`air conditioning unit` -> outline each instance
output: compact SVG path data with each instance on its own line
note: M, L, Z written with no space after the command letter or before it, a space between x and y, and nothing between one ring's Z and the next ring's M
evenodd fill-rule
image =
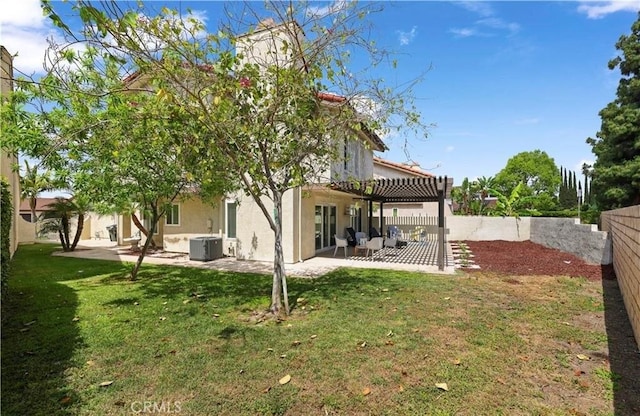
M223 257L222 242L222 238L218 237L196 237L190 239L189 252L189 256L190 260L203 261L211 261Z

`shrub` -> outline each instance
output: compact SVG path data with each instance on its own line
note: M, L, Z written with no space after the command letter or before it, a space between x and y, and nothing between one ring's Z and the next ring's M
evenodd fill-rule
M0 273L1 295L4 300L5 295L6 295L7 283L9 272L9 265L11 258L10 237L13 213L12 200L11 193L9 189L9 184L5 178L0 178L0 263Z

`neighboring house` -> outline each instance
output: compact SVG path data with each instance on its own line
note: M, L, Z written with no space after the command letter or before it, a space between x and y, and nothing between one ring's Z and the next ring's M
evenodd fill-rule
M423 170L416 164L407 164L394 162L377 157L373 157L373 170L375 179L388 178L436 178L433 174ZM404 217L423 216L434 217L438 216L438 202L404 202L402 203L384 204L383 209L383 215L386 217ZM445 216L453 215L449 203L445 207ZM378 209L374 213L374 217L378 218L380 214Z
M14 253L20 240L19 235L20 222L19 220L20 192L19 177L18 172L13 170L14 166L18 166L18 156L6 153L3 149L0 156L0 175L8 180L12 197L13 209L13 214L10 239L10 244L11 256ZM0 46L1 63L0 76L0 92L2 96L9 93L13 90L13 58L4 46Z
M19 214L21 218L28 222L36 222L40 219L45 212L49 210L49 205L55 202L57 198L37 198L36 201L35 214L35 218L34 218L30 207L29 200L24 200L20 201Z

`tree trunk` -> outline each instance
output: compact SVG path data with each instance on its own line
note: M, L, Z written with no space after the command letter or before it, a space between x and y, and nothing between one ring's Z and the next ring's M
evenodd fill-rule
M63 251L69 251L70 246L69 229L69 218L65 215L67 214L63 214L61 221L62 227L62 231L61 240L62 238Z
M284 308L285 314L289 315L289 307L286 278L282 242L282 194L274 192L273 198L275 215L274 222L275 225L274 232L275 241L274 246L274 266L273 275L272 298L270 311L275 314L279 314L282 304L284 298Z
M137 278L137 275L146 254L152 242L153 235L155 231L157 222L159 217L156 206L152 207L152 222L151 229L142 248L137 260L131 272L130 280L134 282Z
M37 203L37 199L33 197L32 196L29 200L29 203L31 211L31 223L35 223L37 222L36 207Z
M81 237L84 225L84 214L79 212L78 216L78 220L76 233L73 241L70 247L70 251L74 251Z
M144 226L140 221L135 213L131 213L131 217L134 224L140 231L145 237L149 237L149 233ZM152 248L156 248L155 243L151 237L151 242L150 244Z

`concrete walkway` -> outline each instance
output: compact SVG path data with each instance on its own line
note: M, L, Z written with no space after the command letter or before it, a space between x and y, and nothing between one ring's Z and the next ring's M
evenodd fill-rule
M441 274L454 274L455 270L451 261L444 271L439 271L437 266L429 264L399 263L396 258L390 257L388 262L380 258L369 260L360 257L352 256L345 258L340 256L342 249L336 257L332 257L333 250L302 262L285 265L286 275L304 277L318 277L341 267L397 270ZM206 262L189 260L189 254L161 252L147 254L142 264L159 264L249 273L271 274L273 270L273 263L260 261L240 260L230 257L226 257ZM56 256L106 260L124 262L137 262L137 255L133 255L128 247L118 246L113 242L106 240L81 240L75 252L55 252Z

